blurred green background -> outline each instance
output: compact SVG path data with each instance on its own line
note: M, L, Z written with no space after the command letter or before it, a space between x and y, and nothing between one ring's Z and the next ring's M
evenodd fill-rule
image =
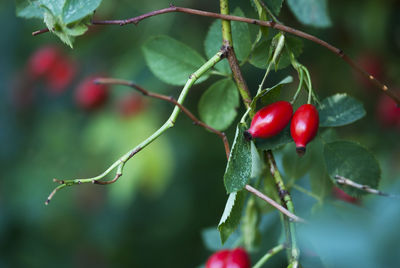
M181 88L166 85L153 76L147 67L140 47L149 37L159 34L169 35L189 45L204 55L203 41L213 19L181 14L166 14L143 21L137 26L95 26L85 35L77 38L73 50L65 46L54 36L47 33L33 38L31 32L43 28L43 22L16 18L14 2L3 0L0 4L0 23L2 28L0 50L0 267L154 267L194 267L203 263L211 253L203 244L201 234L203 229L217 225L225 204L226 196L222 180L226 162L223 146L219 138L192 124L184 115L180 116L175 127L133 158L126 167L124 176L115 184L107 186L85 185L71 187L61 190L47 208L43 203L55 185L51 178L68 179L98 175L123 154L143 140L160 126L172 110L171 104L147 98L141 110L130 116L122 116L118 109L119 101L132 92L127 88L113 87L107 105L96 111L89 112L79 109L75 103L74 94L76 87L85 77L96 74L132 80L150 90L168 95L177 96ZM279 18L286 24L309 32L341 48L351 56L375 70L384 81L400 91L400 6L398 1L362 0L346 1L342 0L329 2L329 11L333 24L332 28L322 29L301 26L285 4ZM400 187L391 186L400 178L400 124L387 126L381 123L377 111L382 94L358 77L342 60L318 45L305 41L303 53L298 60L310 69L316 92L323 98L337 92L346 92L362 101L367 111L367 116L353 125L338 129L338 136L362 143L377 155L383 171L381 187L400 194ZM29 57L39 48L50 44L57 46L77 64L77 75L66 91L56 94L42 81L28 84L25 70ZM368 197L364 208L349 208L357 211L345 217L359 230L355 217L362 210L373 211L364 221L374 222L370 228L386 228L387 236L376 234L381 240L380 249L390 247L395 255L399 248L394 238L399 236L395 227L399 219L398 200ZM169 1L104 1L95 15L99 19L127 18L169 6ZM266 245L273 246L279 234L278 214L272 214L268 224L264 224ZM213 78L193 88L185 105L197 115L197 103L204 90L216 80ZM248 64L243 66L243 72L254 94L264 72ZM200 1L174 1L175 5L218 12L218 1ZM238 6L250 17L257 17L248 1L230 1L231 10ZM289 68L271 74L268 85L273 85L289 74L296 78L295 72ZM300 214L309 208L307 198L296 190L293 194ZM355 246L363 253L370 252L363 248L372 240L361 240L370 229L362 229L357 239L362 245ZM227 131L230 142L233 138L234 126ZM399 260L385 258L390 267ZM393 212L380 218L381 211ZM277 152L279 166L282 152ZM293 92L295 84L286 90Z

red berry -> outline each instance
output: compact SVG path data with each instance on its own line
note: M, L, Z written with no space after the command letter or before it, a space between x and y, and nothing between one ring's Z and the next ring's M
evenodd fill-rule
M118 109L120 113L123 117L129 117L134 115L137 114L142 111L145 105L145 104L142 98L137 94L131 94L127 96L126 96L118 102Z
M222 250L215 253L208 259L206 264L206 268L250 268L251 265L249 256L245 250L241 248L237 248L233 250Z
M219 251L210 256L206 263L206 268L225 268L226 266L226 260L229 254L230 254L230 250L222 250L220 251Z
M290 121L293 113L292 107L290 103L286 101L278 101L267 106L258 111L254 116L252 120L250 128L247 131L246 136L250 134L250 138L269 138L276 135L283 130Z
M385 95L383 95L379 100L377 105L377 109L376 110L378 119L381 124L386 127L394 126L398 124L400 124L400 109L397 105L394 100L392 100L389 96Z
M50 90L55 93L59 93L65 90L67 86L71 83L76 73L76 64L72 61L65 57L59 57L50 70L46 76L49 87Z
M91 110L99 107L104 104L107 99L108 95L108 85L94 84L93 82L96 77L92 76L87 78L81 82L78 86L76 90L75 98L78 105L82 108L87 110Z
M306 145L316 136L319 124L319 118L317 109L313 105L309 104L304 104L297 109L294 114L291 123L290 129L291 135L296 145L296 151L301 157L305 153Z
M335 198L342 200L346 202L355 204L359 204L359 199L356 198L349 195L345 192L339 188L338 187L334 187L332 190L332 193Z
M60 53L58 49L56 47L52 46L45 46L35 51L31 56L28 63L28 71L30 75L34 78L38 78L47 74L54 65L59 57L60 57Z

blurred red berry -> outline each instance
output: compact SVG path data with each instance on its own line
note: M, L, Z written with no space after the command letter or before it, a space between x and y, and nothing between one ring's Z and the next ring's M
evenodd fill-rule
M66 57L59 57L47 74L46 77L50 92L57 93L63 92L72 81L75 76L77 69L75 62Z
M127 96L124 96L118 103L118 109L120 114L124 117L129 117L137 114L141 112L143 109L145 105L144 101L143 101L142 97L137 94L131 94Z
M222 250L215 253L208 259L206 264L206 268L250 268L251 264L250 263L250 259L247 253L244 249L240 248L237 248L233 250Z
M75 93L75 99L77 104L80 108L88 110L92 110L101 107L106 101L108 97L108 85L94 84L93 81L98 77L94 76L91 76L82 81L78 86Z
M333 187L332 192L333 196L337 199L339 199L346 202L355 204L359 204L359 199L356 198L349 195L345 192L339 188L337 187Z
M382 59L377 55L371 52L366 52L362 54L356 59L357 63L368 73L374 76L376 79L380 80L383 78L384 74L384 64ZM370 82L368 78L357 72L356 77L357 80L360 85L367 88L372 88L374 85Z
M389 96L385 95L382 95L377 104L376 111L379 122L382 126L388 127L398 125L400 124L400 109L397 105L394 100L392 100Z
M60 51L54 46L46 46L40 48L34 52L33 53L30 58L28 62L28 72L31 76L31 77L36 79L37 78L41 77L47 74L57 61L60 56Z

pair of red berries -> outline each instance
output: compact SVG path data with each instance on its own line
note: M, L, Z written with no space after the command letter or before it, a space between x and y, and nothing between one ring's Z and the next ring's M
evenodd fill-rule
M319 124L319 118L317 109L312 104L305 104L299 107L293 115L293 109L291 104L286 101L278 101L267 106L258 111L253 118L250 127L245 134L248 138L269 138L274 136L281 132L287 125L291 121L290 129L291 135L296 145L296 150L299 155L303 155L306 149L306 145L314 138L317 132Z
M237 249L229 250L230 249L221 250L215 253L211 256L208 259L205 267L208 268L250 268L251 264L250 263L250 259L247 253L244 249L240 248L235 248Z

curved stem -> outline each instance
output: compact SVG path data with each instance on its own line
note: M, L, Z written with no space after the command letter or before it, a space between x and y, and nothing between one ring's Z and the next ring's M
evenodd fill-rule
M162 100L167 101L177 106L192 120L195 125L198 125L204 128L221 137L222 141L223 141L226 154L227 158L229 158L230 150L228 141L225 133L217 130L201 121L192 113L184 106L177 101L172 97L157 93L151 92L136 84L130 81L121 79L109 78L98 78L94 80L94 83L101 84L121 85L128 86L137 90L146 96L151 97Z
M175 125L176 120L181 110L181 106L175 105L174 109L170 116L164 124L148 138L134 148L129 151L125 154L119 159L115 162L105 171L99 175L95 177L83 179L61 180L53 180L61 184L52 191L45 203L47 205L51 200L57 191L67 186L77 185L85 183L101 184L102 185L113 183L117 181L122 175L123 168L127 161L133 157L137 153L147 146L161 135L167 130ZM210 69L223 58L224 58L226 54L226 50L222 50L217 53L204 64L195 72L191 75L186 83L179 96L177 103L182 104L184 101L190 89L199 77L201 77L204 73ZM116 174L113 180L106 182L100 180L110 173L110 172L117 167L118 167Z

